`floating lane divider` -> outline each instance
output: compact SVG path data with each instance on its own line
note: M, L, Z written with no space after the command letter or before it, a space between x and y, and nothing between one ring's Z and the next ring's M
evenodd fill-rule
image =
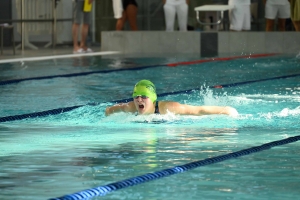
M186 93L192 93L194 91L201 90L201 89L203 90L207 88L226 88L238 86L246 84L248 84L260 82L266 81L279 79L283 79L295 77L300 76L300 72L299 74L286 75L284 76L272 77L263 79L247 81L240 82L228 84L218 85L211 86L200 88L202 89L197 88L185 90L179 91L170 92L166 93L162 93L157 95L159 97L163 97L163 96L179 94Z
M76 193L54 198L48 200L80 200L89 199L93 197L100 196L104 196L109 193L114 191L136 185L140 184L165 177L176 174L180 173L196 168L221 162L227 160L259 152L265 150L271 149L273 147L295 142L300 140L300 135L291 137L284 139L263 144L264 145L257 146L231 153L201 160L170 168L155 172L142 175L116 182L110 184L89 189L81 191Z
M167 66L170 67L174 67L184 65L190 65L216 61L225 61L244 58L255 58L273 56L279 54L255 54L253 55L247 55L230 57L216 58L212 58L193 61L181 62L166 64L159 64L146 66L142 66L133 68L115 69L111 70L102 70L85 72L77 73L65 74L57 75L34 77L19 79L14 79L10 80L0 81L0 85L4 85L13 84L25 81L34 80L39 80L56 78L69 77L83 76L98 73L107 73L120 71L139 70L150 68ZM29 59L35 59L33 58L26 58L31 61L33 61ZM90 56L94 54L86 54ZM62 56L62 58L66 58L66 56ZM38 60L39 58L40 57L35 58Z
M216 61L225 61L238 59L245 58L254 58L265 57L277 55L279 54L271 53L269 54L256 54L250 55L236 56L230 57L216 58L212 58L200 60L192 61L181 62L166 64L167 66L171 67L175 67L181 65L189 65L202 63Z
M246 84L254 83L259 82L266 81L279 79L283 79L295 77L300 76L300 74L291 74L293 75L288 75L276 77L267 78L258 80L247 81L234 83L221 85L216 85L209 88L225 88L238 86Z
M77 108L88 105L91 106L99 105L99 103L89 103L89 104L73 106L71 107L60 108L44 111L26 114L12 116L0 117L0 123L3 122L13 121L26 119L29 118L42 117L51 115L55 115L70 111ZM288 75L263 79L248 81L234 83L221 85L210 86L201 88L197 88L185 90L170 92L158 94L157 96L160 97L171 95L186 93L185 94L191 93L198 90L203 90L207 88L222 88L233 87L246 84L271 80L280 79L290 78L300 76L300 74L291 74L293 75ZM116 101L104 102L105 103L122 103L127 102L132 100L132 98L126 98L128 99L114 100Z

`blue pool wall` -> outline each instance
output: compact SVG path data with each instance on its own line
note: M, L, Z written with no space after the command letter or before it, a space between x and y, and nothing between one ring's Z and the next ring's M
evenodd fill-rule
M265 53L278 53L295 54L300 52L300 32L220 32L206 32L192 31L184 32L176 31L172 32L160 31L103 31L101 34L101 51L118 51L124 54L133 54L137 53L150 54L157 53L162 54L166 53L174 54L172 53L197 54L202 56L213 55L228 54L233 55Z

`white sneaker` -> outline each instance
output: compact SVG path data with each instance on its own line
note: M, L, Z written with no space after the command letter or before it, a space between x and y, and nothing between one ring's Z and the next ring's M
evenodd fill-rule
M74 53L72 54L79 54L84 53L84 50L81 48L77 50L72 52Z
M88 53L92 53L94 51L92 49L88 48L83 52Z

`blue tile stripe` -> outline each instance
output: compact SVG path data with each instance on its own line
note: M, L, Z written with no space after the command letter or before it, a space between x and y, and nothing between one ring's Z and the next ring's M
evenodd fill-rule
M155 65L143 66L132 68L117 69L107 70L101 70L85 72L75 73L68 74L54 75L49 76L33 77L26 78L20 79L14 79L10 80L0 81L0 85L4 85L13 84L26 81L35 80L51 79L56 78L64 78L71 77L84 76L92 74L103 73L108 73L122 71L138 70L150 68L165 66L164 64L159 64L161 65Z

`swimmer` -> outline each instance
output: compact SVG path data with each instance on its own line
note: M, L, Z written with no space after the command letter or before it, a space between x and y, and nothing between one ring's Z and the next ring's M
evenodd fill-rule
M110 115L114 113L122 112L133 113L138 113L139 115L156 114L166 114L170 112L175 114L182 115L198 115L198 116L202 115L221 114L233 116L237 116L239 114L235 108L227 106L224 107L220 106L196 106L181 104L177 102L169 101L157 101L157 97L155 85L151 81L147 80L141 80L134 86L133 95L132 94L133 100L127 103L122 103L114 105L110 107L107 107L105 112L106 116Z

